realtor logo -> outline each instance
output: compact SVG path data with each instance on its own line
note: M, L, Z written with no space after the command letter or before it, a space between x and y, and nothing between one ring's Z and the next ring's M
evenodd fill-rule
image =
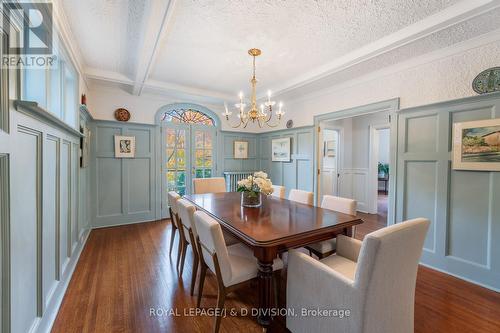
M14 26L20 29L18 36L20 38L9 38L8 54L4 53L2 57L2 67L18 67L21 65L25 67L37 68L44 68L52 66L56 57L52 54L53 50L53 7L52 3L40 2L3 2L3 30L12 34Z

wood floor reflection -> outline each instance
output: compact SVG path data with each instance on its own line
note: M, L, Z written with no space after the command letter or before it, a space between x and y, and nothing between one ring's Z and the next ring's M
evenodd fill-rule
M191 276L191 254L187 258L183 277L179 280L175 266L176 253L169 257L168 250L171 229L169 221L162 221L93 230L90 235L67 291L52 331L64 333L77 332L143 332L147 333L162 332L206 332L212 330L213 318L206 316L185 316L184 311L195 309L195 298L188 295ZM420 267L417 280L415 316L415 332L500 332L500 294L424 267ZM246 288L228 297L226 309L249 309L257 305L256 283L250 282ZM263 332L252 316L224 317L220 332ZM383 216L362 214L366 223L356 231L358 239L386 224ZM204 309L215 306L216 300L216 281L214 275L208 275L202 303ZM283 318L278 318L273 327L273 331L286 332ZM280 303L284 304L285 292L281 290ZM282 286L286 286L284 275Z

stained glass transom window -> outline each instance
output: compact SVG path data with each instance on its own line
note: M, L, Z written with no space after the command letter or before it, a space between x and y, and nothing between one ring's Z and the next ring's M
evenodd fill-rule
M202 125L215 126L215 123L213 119L204 113L196 110L190 109L175 109L173 110L166 111L163 115L161 120L178 124L198 124Z

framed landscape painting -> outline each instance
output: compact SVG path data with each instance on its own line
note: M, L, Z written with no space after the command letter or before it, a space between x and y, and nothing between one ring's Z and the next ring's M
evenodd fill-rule
M500 171L500 118L495 119L455 123L453 130L453 169L460 170Z
M291 158L291 139L292 138L288 137L287 138L273 139L272 142L272 161L289 162L290 162Z

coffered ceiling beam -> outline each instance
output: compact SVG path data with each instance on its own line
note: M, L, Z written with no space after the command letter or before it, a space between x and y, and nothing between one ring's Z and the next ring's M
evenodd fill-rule
M161 48L161 42L167 33L169 26L169 22L171 22L176 2L176 0L163 1L161 0L150 1L143 20L144 24L144 33L142 33L142 42L137 49L137 55L136 74L134 80L134 85L132 91L134 95L140 95L148 78L157 56Z

